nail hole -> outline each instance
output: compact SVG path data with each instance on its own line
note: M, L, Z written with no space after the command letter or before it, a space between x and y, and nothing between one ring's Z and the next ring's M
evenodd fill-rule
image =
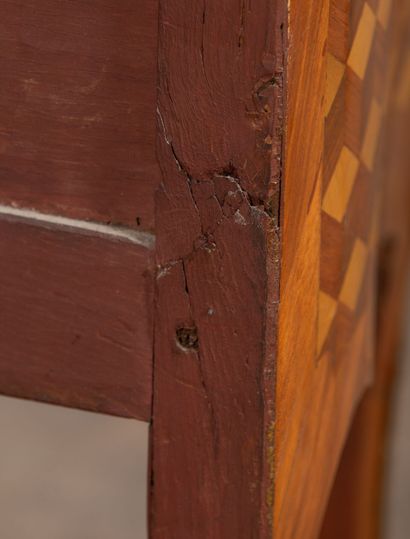
M190 349L198 350L198 335L196 327L184 327L176 330L176 336L177 342L180 347L185 350L192 350Z

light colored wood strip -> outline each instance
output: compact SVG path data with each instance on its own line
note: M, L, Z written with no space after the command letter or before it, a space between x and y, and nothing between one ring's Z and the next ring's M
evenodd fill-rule
M367 250L366 246L362 240L358 239L355 242L345 277L339 298L341 302L350 309L354 310L356 306L358 297L362 284L367 254Z
M379 4L377 12L377 18L384 29L386 29L388 25L390 17L391 10L392 4L392 0L379 0Z
M376 24L376 17L372 9L365 2L359 24L348 60L349 67L363 80L367 67Z
M359 165L359 160L345 145L342 149L332 177L330 181L323 200L323 210L339 222L343 220L350 197L352 189L357 173Z
M323 345L325 341L334 318L336 311L337 305L337 301L328 294L320 290L319 295L319 302L318 325L318 354L322 349Z
M382 114L382 108L374 98L370 109L368 122L366 128L361 154L362 161L370 172L373 168L375 154L381 126Z

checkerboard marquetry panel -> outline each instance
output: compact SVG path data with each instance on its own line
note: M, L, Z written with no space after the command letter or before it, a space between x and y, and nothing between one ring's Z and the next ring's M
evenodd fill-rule
M321 231L321 288L319 296L318 340L317 344L319 357L327 353L336 363L343 356L343 352L364 310L372 308L375 264L374 241L377 222L378 190L375 169L377 158L377 147L383 118L384 90L380 75L383 71L386 58L386 41L392 0L331 0L327 56L327 83L324 108L325 114L325 136ZM371 350L372 327L366 333L369 342L363 344L365 350Z

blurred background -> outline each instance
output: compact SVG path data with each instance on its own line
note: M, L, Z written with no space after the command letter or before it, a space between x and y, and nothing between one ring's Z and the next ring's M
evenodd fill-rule
M410 523L410 419L409 415L410 407L410 301L408 292L406 317L402 334L403 336L400 361L398 362L390 422L390 430L389 445L386 456L386 475L384 529L384 539L405 539L409 537Z
M148 429L146 424L135 420L123 419L6 397L0 397L0 539L146 539L146 498Z

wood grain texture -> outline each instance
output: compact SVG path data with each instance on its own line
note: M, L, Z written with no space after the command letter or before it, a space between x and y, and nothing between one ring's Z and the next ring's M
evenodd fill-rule
M365 390L373 381L374 364L376 272L379 231L378 193L387 176L381 171L378 138L382 125L386 87L384 46L386 42L377 2L358 1L344 4L331 2L323 2L319 18L316 6L301 8L297 1L290 5L288 87L288 123L285 144L285 176L283 200L282 257L281 266L276 415L276 471L275 537L299 537L315 539L318 535L339 459L357 406ZM371 484L357 489L352 483L352 496L345 494L345 501L366 494L366 502L350 509L355 515L364 504L370 511ZM380 424L379 418L367 414L369 442L376 437ZM333 532L325 537L363 537L363 534L338 533L346 528L334 518ZM329 62L329 53L346 67L334 76L334 62ZM301 196L300 187L301 177L306 185L310 180L315 188ZM301 138L305 131L317 135L306 146ZM326 53L327 85L320 69L323 64L323 49ZM327 13L329 17L329 39L324 50L327 29ZM370 453L362 450L356 464L365 462L359 458ZM336 36L345 41L338 48ZM308 157L304 163L301 147ZM306 41L298 39L305 31ZM343 510L339 510L339 518L343 521ZM315 342L314 335L318 335L319 347ZM364 430L363 419L358 430Z
M97 2L78 0L1 0L0 45L0 70L2 74L0 93L0 203L83 219L124 224L149 230L154 227L154 193L160 178L155 152L155 120L158 1L102 0Z
M226 2L163 0L160 13L159 80L159 128L158 151L163 177L157 196L157 261L158 265L154 381L150 526L152 539L267 538L271 536L273 492L273 415L275 320L277 306L278 208L281 159L283 63L281 2L258 0L252 3L230 0Z
M343 357L347 358L344 363L334 363L329 353L318 361L317 353L318 309L320 268L322 175L326 168L324 157L324 124L326 85L325 75L326 59L325 44L328 32L329 2L290 2L288 67L287 122L285 153L285 176L282 215L282 247L276 399L274 538L302 537L306 539L315 539L318 535L331 486L352 413L361 394L368 382L372 356L363 346L368 329L368 313L361 318L353 329L353 335L348 343L343 342ZM343 327L344 319L340 311L337 327ZM309 144L305 142L309 132Z
M308 428L320 414L318 399L325 389L322 377L312 380L317 371L316 358L316 325L319 291L320 209L323 141L323 129L321 101L319 97L325 95L325 65L324 46L327 32L328 2L290 2L288 38L289 42L287 77L287 124L285 154L285 180L282 192L282 248L277 371L276 391L274 538L279 539L294 537L315 538L320 499L311 496L309 470L314 439ZM318 472L312 484L323 487L322 472ZM305 142L309 132L309 145Z
M128 241L119 241L110 237L80 233L67 227L52 228L30 221L3 218L0 222L0 291L1 301L0 324L0 392L7 395L33 399L85 409L148 420L151 409L152 351L152 321L153 283L151 261L152 250Z
M0 296L0 392L151 421L150 493L149 527L151 539L317 539L342 450L357 406L373 377L374 307L379 213L376 192L380 182L377 147L386 101L383 64L388 16L385 0L224 0L191 0L68 2L2 0L0 69L5 77L0 92L0 203L106 224L116 230L118 225L155 231L155 248L59 226L12 218L0 219ZM398 115L403 114L409 78L399 82L393 96ZM371 413L368 432L379 435L380 424ZM403 130L394 140L399 147L405 139ZM382 322L394 334L390 319Z

